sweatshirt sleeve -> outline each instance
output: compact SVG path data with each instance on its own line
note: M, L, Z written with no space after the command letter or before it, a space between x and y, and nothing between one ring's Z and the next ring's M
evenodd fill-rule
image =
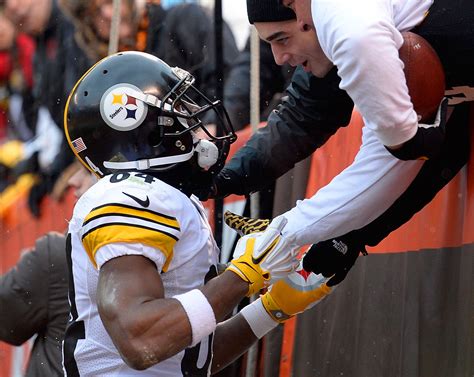
M298 202L294 208L282 215L287 218L288 222L283 231L284 236L294 236L297 244L301 246L322 241L345 234L355 229L359 229L370 223L384 212L398 199L411 183L418 173L423 165L424 161L404 161L394 158L377 139L371 130L365 129L363 135L363 143L352 164L335 177L329 184L319 190L316 194L309 198Z
M403 43L402 35L397 29L393 20L391 1L365 0L360 1L340 0L324 1L312 0L312 15L319 41L324 52L337 68L341 80L340 87L348 93L364 118L366 126L372 130L383 144L389 146L400 144L412 138L416 132L418 126L417 117L410 99L403 70L403 64L398 55L398 50Z

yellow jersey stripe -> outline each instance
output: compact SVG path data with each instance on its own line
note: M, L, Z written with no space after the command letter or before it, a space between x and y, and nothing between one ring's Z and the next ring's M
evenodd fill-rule
M98 218L108 216L119 216L132 217L149 221L181 231L180 230L180 226L176 218L153 211L139 208L123 204L112 203L94 208L84 219L83 226Z
M166 271L173 257L173 249L178 239L175 236L164 231L155 229L140 225L121 223L106 223L91 229L82 236L82 243L92 263L97 267L95 256L98 249L106 244L115 243L142 243L160 250L165 255L166 261L162 271Z

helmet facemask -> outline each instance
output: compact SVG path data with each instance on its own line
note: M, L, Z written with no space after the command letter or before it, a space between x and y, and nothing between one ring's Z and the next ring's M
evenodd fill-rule
M195 149L200 144L210 145L206 141L213 143L217 147L218 153L217 160L208 167L198 163L201 168L215 175L222 168L229 151L230 145L237 139L226 110L220 100L213 102L209 99L193 85L195 79L190 73L175 66L172 71L180 80L161 100L157 97L137 92L132 94L135 98L144 102L150 106L161 109L157 121L158 126L164 127L164 138L170 137L178 138L188 133L192 135ZM162 164L149 167L153 170L160 171L171 168L173 165ZM175 120L179 122L182 126L181 130L176 130L175 126L171 132L166 131ZM211 125L206 124L200 119L204 117L214 120Z

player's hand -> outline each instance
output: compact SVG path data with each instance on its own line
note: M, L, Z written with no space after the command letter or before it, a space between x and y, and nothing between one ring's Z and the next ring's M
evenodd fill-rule
M271 284L271 279L274 281L283 278L296 269L298 265L297 254L299 247L293 243L291 239L285 237L280 233L288 221L283 217L279 217L272 221L264 232L254 233L241 237L238 242L234 254L234 258L227 269L233 272L249 284L249 290L247 295L250 296Z
M441 149L445 139L446 129L447 111L448 99L444 98L439 107L435 120L433 124L419 124L417 132L412 138L404 143L399 147L395 148L387 147L387 149L392 155L401 160L427 160L436 157Z
M280 280L271 286L268 292L261 296L261 300L264 307L273 320L280 323L285 321L293 316L310 308L322 301L325 297L331 293L333 288L329 287L326 283L328 279L319 274L319 276L311 272L308 272L300 266L296 271L290 274L284 279Z
M320 242L311 246L303 258L303 266L305 270L320 274L329 279L327 284L330 288L344 280L347 274L354 264L361 251L365 256L367 252L364 244L359 241L357 237L352 232L343 236Z
M224 220L227 225L234 230L241 236L257 232L262 232L267 228L270 223L270 219L256 219L239 215L236 214L230 211L226 211L224 214Z

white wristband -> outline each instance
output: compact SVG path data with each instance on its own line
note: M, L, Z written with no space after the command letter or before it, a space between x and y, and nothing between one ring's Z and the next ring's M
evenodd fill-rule
M183 294L173 296L173 298L178 300L184 308L191 326L192 332L192 341L191 346L195 346L197 344L204 338L213 332L216 327L216 320L214 312L205 295L199 289L195 289Z
M277 326L278 322L274 321L267 312L264 307L261 301L261 298L259 298L253 302L242 309L240 312L244 317L248 323L253 332L258 339L262 338L262 337Z

